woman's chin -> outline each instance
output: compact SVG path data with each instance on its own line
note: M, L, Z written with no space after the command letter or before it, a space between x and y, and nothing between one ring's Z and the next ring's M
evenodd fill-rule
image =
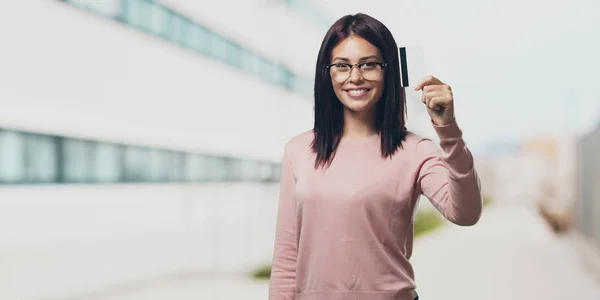
M348 109L355 112L359 112L367 110L369 110L372 106L370 99L363 100L349 99L345 99L345 101L344 106Z

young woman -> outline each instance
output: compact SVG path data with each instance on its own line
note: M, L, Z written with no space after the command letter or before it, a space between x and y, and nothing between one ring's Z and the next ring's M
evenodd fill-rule
M424 194L445 218L458 225L469 226L477 223L482 212L482 201L479 182L470 151L466 147L454 116L452 91L448 85L430 76L414 87L422 93L422 100L428 111L433 127L440 139L441 152L432 141L412 133L405 128L405 95L400 83L398 48L389 30L377 20L365 14L345 16L333 24L325 36L317 60L315 86L315 115L314 128L294 137L285 145L282 165L281 184L269 300L347 300L354 299L377 300L418 300L413 270L410 263L413 241L413 219L419 195Z

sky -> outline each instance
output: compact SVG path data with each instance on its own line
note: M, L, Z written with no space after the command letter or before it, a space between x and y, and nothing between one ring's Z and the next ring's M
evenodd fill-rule
M598 123L600 114L600 94L597 87L600 67L600 2L589 0L551 1L531 0L488 0L484 1L462 0L448 1L440 0L418 1L378 0L371 1L343 0L314 1L314 4L327 13L334 20L345 14L360 12L369 14L383 22L392 32L399 45L415 45L423 47L427 71L453 87L457 121L463 130L466 142L480 150L497 141L521 141L535 137L553 136L567 132L579 134L589 131Z

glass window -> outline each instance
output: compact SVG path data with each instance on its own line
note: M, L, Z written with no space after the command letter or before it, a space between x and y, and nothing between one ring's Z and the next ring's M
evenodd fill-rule
M170 16L170 12L164 7L155 3L151 4L151 24L152 32L157 35L165 37L168 37L169 23Z
M169 166L168 173L168 177L170 181L175 182L185 182L185 171L186 167L185 162L185 154L180 152L171 152L171 162Z
M208 157L196 154L187 154L187 160L185 173L186 175L186 180L192 182L197 182L206 181L210 179L209 164Z
M83 7L83 2L87 1L85 0L65 0L65 2L66 2L72 5L72 6L79 7Z
M113 18L117 17L120 13L120 5L121 0L65 0L74 6L85 9L100 15L107 17Z
M128 1L125 1L126 7L126 12L124 18L126 22L136 27L138 27L151 32L152 30L152 4L146 0L132 0Z
M281 167L280 165L273 165L272 178L273 181L278 181L280 179Z
M197 50L204 54L210 54L212 34L214 34L209 30L199 25L196 25L199 44Z
M227 180L228 170L228 166L231 160L231 159L220 157L216 157L208 157L207 165L208 181L223 181Z
M201 47L201 41L200 43L201 35L199 26L192 24L190 24L186 33L186 35L184 43L186 47L199 51Z
M320 24L325 27L329 26L330 22L328 18L322 12L317 9L312 5L306 1L290 0L285 0L289 6L293 7L299 12L305 16L310 19L316 24Z
M139 22L137 25L148 32L153 32L153 16L152 12L153 4L146 0L135 0L137 3L137 8L139 11L138 16L139 16L138 20Z
M273 170L274 168L272 164L268 163L261 163L260 165L259 176L259 180L262 181L269 181L273 175Z
M56 181L58 176L57 159L57 139L53 137L33 134L26 134L26 145L25 158L26 164L25 169L27 182L52 182Z
M261 61L261 75L268 81L272 83L277 83L278 81L278 76L277 72L278 70L276 65L264 58L262 58Z
M63 139L63 164L64 180L69 183L78 183L90 181L92 172L93 165L91 159L93 156L92 148L90 147L88 142L82 140L68 139Z
M188 28L190 24L187 19L175 13L172 13L171 23L172 27L172 34L171 39L175 42L181 45L185 45L185 39L187 32Z
M271 80L271 76L270 72L271 72L269 64L265 59L261 57L260 59L260 63L259 68L260 74L265 80L269 81Z
M180 154L176 152L171 151L157 150L152 150L151 159L151 175L152 181L166 182L170 182L179 181L182 179L180 175L182 170L183 165L180 160Z
M229 41L228 44L227 58L229 63L234 66L239 68L240 66L241 68L241 47L233 42Z
M139 10L137 7L137 2L139 2L135 0L133 1L123 1L122 6L123 4L123 21L128 24L135 26L139 23Z
M8 130L0 130L0 182L17 183L106 183L129 182L151 182L256 181L274 180L279 165L250 160L194 154L135 146L125 146L109 143L81 140L41 134L24 133Z
M257 180L258 178L257 174L258 168L257 162L245 160L241 161L240 176L241 174L240 179L244 181L250 181Z
M193 154L187 154L185 157L185 163L186 167L185 172L185 180L189 182L197 182L202 180L201 177L200 173L201 167L201 161L199 160L197 155Z
M138 24L138 19L139 11L137 8L137 1L123 1L123 21L128 24L135 26Z
M223 62L242 69L248 70L250 74L256 74L272 84L282 85L304 96L310 97L312 93L312 87L308 88L300 85L295 85L291 78L295 76L291 72L264 58L258 56L234 42L218 34L159 3L151 0L64 0L74 6L90 10L107 17L121 19L125 23L142 30L170 40L187 48L193 49L203 54L211 56ZM296 7L301 12L312 14L317 19L322 20L323 14L318 15L312 6L301 1L291 0L286 0L290 6Z
M210 54L210 47L209 49L210 41L210 32L205 28L196 24L190 22L186 25L187 30L183 34L183 43L186 47L200 52L204 54Z
M281 75L281 82L286 88L291 89L292 89L292 82L294 78L294 75L288 70L284 68L282 68Z
M222 61L226 62L227 56L227 43L225 39L224 39L220 36L216 34L212 34L211 45L211 52L210 54L214 57Z
M276 83L285 86L285 79L286 75L285 74L287 71L283 66L279 65L274 65L273 71L274 75L274 79L273 77L274 83Z
M134 146L129 146L125 148L125 155L124 160L125 164L125 182L143 182L150 181L152 172L151 165L151 161L152 159L150 150L145 148Z
M166 161L166 155L165 151L154 149L156 150L151 150L151 161L150 165L151 169L151 177L152 181L157 181L162 182L166 181L166 173L167 175L166 168L167 170Z
M21 181L24 177L24 152L25 142L22 134L10 131L0 131L0 181L5 182L16 182Z
M249 71L251 73L256 73L258 72L257 63L257 58L253 53L248 50L244 49L241 49L240 54L240 63L242 68Z
M94 181L106 183L111 182L118 182L121 180L122 172L121 164L122 154L122 146L106 143L99 143L95 145L94 166L94 176L93 174Z
M272 79L271 79L274 84L282 84L283 70L283 69L280 65L274 64L272 66Z
M238 181L242 180L242 176L243 176L242 172L243 166L243 160L234 158L232 158L227 160L226 171L227 169L227 180L230 181Z

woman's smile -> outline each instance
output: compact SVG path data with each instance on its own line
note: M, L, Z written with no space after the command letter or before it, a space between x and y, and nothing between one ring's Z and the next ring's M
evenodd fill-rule
M368 94L371 89L369 88L348 88L350 89L345 89L346 94L351 98L357 100L364 99Z

